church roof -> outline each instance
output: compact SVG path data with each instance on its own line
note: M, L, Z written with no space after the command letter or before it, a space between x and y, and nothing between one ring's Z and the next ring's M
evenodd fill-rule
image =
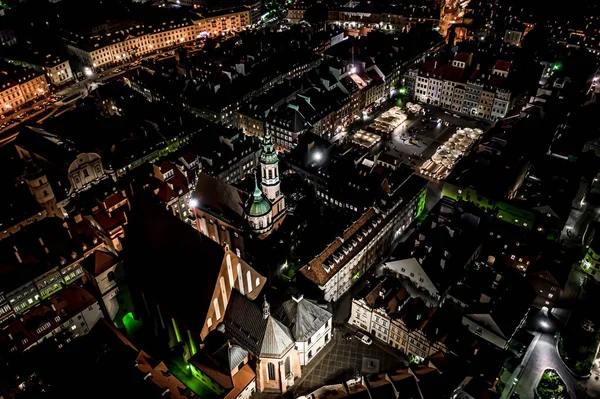
M291 331L296 341L306 341L311 337L332 317L331 313L309 300L301 298L292 298L282 304L276 313L276 317L280 319Z
M104 272L116 263L116 258L113 254L108 251L98 249L92 255L83 260L82 264L86 270L88 270L92 275L97 276Z
M204 342L204 347L190 359L190 363L226 389L230 389L235 386L231 373L235 368L241 364L248 355L248 351L235 343L231 343L227 336L219 331L214 330L209 333Z
M233 289L224 319L225 333L233 338L248 350L258 356L265 356L280 357L288 351L294 344L291 332L288 328L270 314L265 318L262 311L258 306L236 290Z
M227 183L219 180L202 172L198 174L198 181L194 195L198 200L198 208L208 210L215 214L220 215L232 222L242 222L244 213L242 193L238 189Z
M129 213L127 231L127 249L124 262L127 273L143 291L146 296L163 305L173 317L184 323L191 329L199 331L203 328L209 309L212 305L212 297L225 256L225 251L223 247L173 215L149 203L140 203Z

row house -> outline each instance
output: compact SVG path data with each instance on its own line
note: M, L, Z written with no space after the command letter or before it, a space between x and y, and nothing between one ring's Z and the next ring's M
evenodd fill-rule
M453 319L448 310L435 307L428 307L420 296L412 297L406 286L407 282L391 277L385 277L373 288L368 287L353 299L349 323L390 345L406 354L421 358L425 358L437 352L447 353L448 349L444 342L451 325L460 326L460 320L459 316Z
M438 70L435 74L421 73L414 80L413 98L420 102L434 105L457 112L491 120L499 120L506 116L514 99L510 90L503 88L502 78L493 77L488 80L478 79L465 81L449 79L443 75L444 70ZM411 83L414 77L409 74L404 78Z
M251 14L250 10L241 10L235 11L225 15L203 16L203 18L194 22L198 27L200 35L216 36L233 31L239 31L243 28L251 26Z
M7 68L6 74L0 77L0 115L8 114L17 110L32 101L42 99L48 92L48 84L46 76L35 71L23 69L9 71Z
M1 273L0 298L0 321L12 316L25 314L32 308L40 304L45 299L49 298L83 277L82 261L96 250L105 246L96 232L84 223L71 224L63 223L62 219L56 218L46 218L2 241L0 252L7 265L12 265L7 272Z
M82 287L74 285L67 288L46 302L38 306L25 315L6 323L3 329L4 339L0 341L0 347L10 352L25 351L54 337L63 332L72 338L88 334L91 330L102 317L102 311L98 302L91 294Z
M325 300L329 302L336 301L387 251L400 232L407 228L422 210L422 203L424 199L426 186L421 178L411 178L397 189L401 198L394 196L377 207L371 207L358 217L356 221L345 230L342 235L334 240L319 254L300 269L301 278L311 286L316 286L321 292Z
M67 47L71 53L78 57L83 64L94 68L104 68L132 61L139 57L182 44L194 41L201 36L217 36L226 32L239 31L246 27L250 26L250 10L245 10L231 12L225 15L200 16L198 20L185 19L177 23L171 22L158 25L137 26L120 32L113 32L88 38L87 42L79 41L74 41L67 43Z

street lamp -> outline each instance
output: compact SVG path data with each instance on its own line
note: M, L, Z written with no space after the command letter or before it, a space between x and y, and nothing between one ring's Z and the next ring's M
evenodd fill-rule
M192 208L196 208L199 204L198 200L194 198L191 198L189 202L189 206Z
M321 161L323 156L323 154L319 151L318 150L313 153L313 159L316 161Z

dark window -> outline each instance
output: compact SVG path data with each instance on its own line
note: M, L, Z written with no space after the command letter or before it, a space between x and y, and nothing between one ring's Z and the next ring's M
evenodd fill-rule
M84 176L85 178L89 177L89 171L88 173L87 169L83 169Z
M270 380L274 380L276 379L275 374L275 367L273 363L268 363L268 379Z
M289 355L285 360L285 372L286 378L291 372L291 363Z

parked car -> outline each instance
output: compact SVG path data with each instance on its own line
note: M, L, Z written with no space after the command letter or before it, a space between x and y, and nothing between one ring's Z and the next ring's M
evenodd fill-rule
M365 334L361 332L357 332L355 335L355 339L356 338L362 342L367 345L371 345L373 341L372 340L370 337Z

